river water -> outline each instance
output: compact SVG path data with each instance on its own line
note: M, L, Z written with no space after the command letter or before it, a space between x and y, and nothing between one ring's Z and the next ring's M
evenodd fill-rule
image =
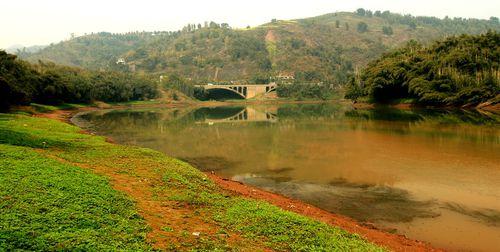
M188 162L201 170L214 171L220 175L304 201L329 211L345 215L388 231L406 235L411 238L429 242L437 247L455 250L500 251L500 116L467 111L409 110L388 109L356 110L344 105L332 104L296 105L274 105L178 109L150 109L108 110L86 113L73 118L76 124L102 135L109 136L118 143L136 145L155 149Z

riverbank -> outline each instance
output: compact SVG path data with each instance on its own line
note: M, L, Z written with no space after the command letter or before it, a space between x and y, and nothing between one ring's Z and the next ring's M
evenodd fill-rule
M475 110L481 112L500 114L500 102L496 101L496 102L491 101L489 102L481 103L481 104L473 106L474 105L464 106L426 106L414 103L408 103L402 102L404 103L384 104L379 104L367 102L356 102L352 103L352 106L357 109L372 109L380 106L387 107L391 107L399 109L448 109L452 110L455 109Z
M378 229L374 226L367 223L361 223L351 218L326 211L298 200L293 199L277 194L270 192L236 181L229 180L219 176L214 173L206 173L210 178L223 188L245 197L265 201L282 209L289 211L338 227L351 233L359 234L367 240L379 245L386 247L393 251L443 251L440 249L434 248L427 243L420 241L410 239L404 236L395 234Z
M204 175L187 164L150 150L107 143L104 138L81 134L78 128L52 120L16 115L5 115L3 121L7 123L3 128L42 143L42 148L35 146L23 146L34 150L45 157L59 162L88 170L107 178L114 189L125 193L134 200L139 213L151 229L144 242L161 249L216 248L236 247L251 250L329 249L335 247L339 248L365 250L376 250L380 249L355 235L349 234L336 227L360 234L369 241L396 251L422 251L433 250L430 246L395 235L386 233L358 223L345 217L337 216L305 204L274 194L225 180L210 174ZM50 113L36 115L38 116L67 121L75 111L54 110ZM334 226L329 226L302 216L303 214ZM53 140L61 138L65 141L53 145ZM263 201L271 203L289 211L284 211ZM80 108L81 111L95 108ZM6 142L6 136L2 141L3 146Z

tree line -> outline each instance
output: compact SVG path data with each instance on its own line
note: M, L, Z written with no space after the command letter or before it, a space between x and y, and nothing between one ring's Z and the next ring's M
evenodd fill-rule
M375 102L392 102L402 99L413 99L416 103L432 105L469 105L478 104L493 99L498 99L500 92L500 34L495 31L491 31L481 35L465 35L450 37L426 47L414 41L410 41L406 46L386 54L371 63L362 72L358 78L352 78L347 89L346 98L355 99L366 97Z
M278 85L276 91L278 96L284 98L292 98L297 100L312 99L316 99L325 100L330 99L336 94L336 90L335 90L329 85L318 83L295 83L293 84L286 84Z
M157 97L159 94L157 83L147 76L127 73L108 71L92 71L74 67L55 65L57 64L39 61L36 65L18 59L15 55L9 54L4 51L0 51L0 108L4 109L14 105L25 105L33 102L45 104L78 103L89 103L94 101L115 102L119 102L137 100L144 100Z
M499 22L499 18L493 16L487 21L471 18L459 18L461 17L450 18L447 16L443 19L435 17L421 16L403 15L395 13L391 13L390 11L373 11L360 8L355 11L356 15L369 18L378 17L386 20L390 24L397 24L406 25L411 29L415 29L420 25L429 25L443 29L447 33L474 33L486 26L492 28L498 26Z

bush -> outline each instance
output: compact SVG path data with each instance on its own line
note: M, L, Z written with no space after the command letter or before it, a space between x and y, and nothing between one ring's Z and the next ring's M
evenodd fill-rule
M357 31L361 33L364 33L368 31L368 25L366 23L362 22L358 23L357 27Z
M385 35L389 35L387 36L393 35L393 30L391 26L384 26L383 28L383 32Z

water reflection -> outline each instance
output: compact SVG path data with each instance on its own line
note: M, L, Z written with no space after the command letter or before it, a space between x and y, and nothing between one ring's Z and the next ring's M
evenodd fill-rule
M113 110L88 113L74 119L76 123L96 132L111 137L119 143L138 145L156 149L184 160L204 171L215 171L224 176L303 200L330 211L347 215L362 221L372 222L381 227L396 228L398 232L416 239L428 240L437 246L453 249L493 250L492 240L500 240L499 214L500 210L500 121L497 115L466 111L404 110L381 108L370 110L357 110L338 104L297 105L245 106L192 109Z
M320 205L323 209L352 217L360 221L378 222L382 221L387 222L410 222L416 218L431 218L439 216L439 212L436 211L437 207L436 202L431 200L421 201L412 198L408 191L383 185L372 185L361 183L355 183L349 182L342 178L335 180L328 184L323 184L303 183L294 181L289 177L276 176L269 178L258 176L247 175L243 176L235 176L234 179L250 184L265 188L272 191L291 197L307 201L315 205Z
M238 162L231 161L224 157L208 156L202 156L200 157L178 157L179 159L191 164L193 166L198 169L202 171L220 171L225 169L229 169L236 166Z
M207 123L211 125L218 123L251 122L277 122L277 107L263 107L259 108L247 107L216 107L214 108L202 108L195 111L196 117L198 122Z
M442 205L442 207L455 212L465 215L469 216L488 225L494 226L496 227L500 227L500 211L492 209L472 209L469 207L459 204L449 202Z
M410 110L404 110L388 107L382 107L380 108L376 108L369 110L350 110L345 112L345 116L360 119L382 121L399 121L411 123L422 121L430 121L432 120L437 121L441 124L458 124L487 125L493 126L498 124L500 117L496 114L484 112L465 110L424 109Z

